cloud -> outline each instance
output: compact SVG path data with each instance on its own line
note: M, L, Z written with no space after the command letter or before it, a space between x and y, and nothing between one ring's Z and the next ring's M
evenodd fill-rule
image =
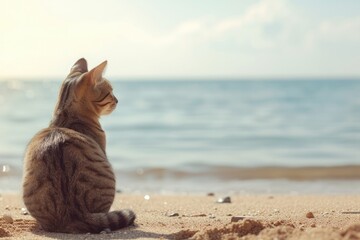
M268 45L269 40L270 28L274 28L281 29L281 25L286 19L290 17L289 10L286 2L282 0L277 0L271 1L263 0L249 7L244 13L240 15L217 19L212 19L208 17L193 19L182 22L175 26L167 32L158 33L160 32L142 31L138 29L127 30L128 32L137 33L137 35L132 35L134 41L141 41L141 43L157 46L164 46L168 45L177 46L194 46L204 44L208 44L215 41L227 40L227 38L235 38L235 42L248 44L255 48L262 48Z
M213 30L217 35L226 33L230 31L239 30L246 27L246 26L251 25L258 24L259 26L276 21L277 20L285 18L288 16L288 10L285 2L280 0L273 1L262 1L252 6L241 16L226 19L222 20L215 24Z
M330 39L335 41L340 39L342 40L358 42L360 39L360 17L355 17L351 18L345 19L341 21L325 21L320 23L317 34L319 38L325 38Z
M346 48L346 43L358 43L360 39L360 17L350 17L342 20L322 19L313 19L309 20L307 15L302 12L297 11L295 7L289 1L283 0L273 0L275 1L262 0L246 9L244 13L234 16L217 19L201 18L188 20L179 24L170 31L162 34L155 34L147 33L143 39L152 45L164 47L168 45L190 50L201 45L207 45L210 51L216 51L210 48L214 45L218 46L220 43L231 45L232 51L237 52L252 52L253 55L258 51L271 51L278 54L288 51L294 54L299 53L300 55L306 53L310 54L315 49L325 48L327 43L332 43L338 46L338 48Z
M34 0L36 4L22 4L16 1L8 1L8 8L18 11L7 11L1 16L0 29L2 36L0 40L0 50L2 54L0 61L2 68L1 76L34 76L63 75L63 71L68 69L70 64L79 57L87 57L90 62L100 62L106 58L116 67L109 68L108 74L134 76L177 76L181 75L196 76L219 75L234 76L294 74L304 74L315 75L321 72L330 73L335 69L341 69L345 72L360 74L358 67L347 68L344 66L354 66L359 59L360 51L358 44L360 40L360 18L341 13L341 18L336 18L330 14L310 16L307 10L318 10L308 3L285 0L263 0L247 2L223 4L224 10L238 9L228 14L214 10L219 5L209 2L208 11L189 9L189 3L179 4L179 11L173 12L175 7L171 3L153 6L149 4L146 9L140 8L131 1L113 1L107 4L91 3L87 11L80 11L87 2L83 1L73 8L57 2L46 2ZM169 14L157 15L160 11L174 13L174 18L168 19ZM104 11L98 11L100 6L105 7Z
M360 48L357 47L360 40L360 17L349 17L339 20L331 20L327 19L319 22L313 26L305 33L303 37L304 41L304 48L310 51L318 51L321 49L328 48L329 51L337 50L339 54L347 50L352 51L355 53L360 54Z

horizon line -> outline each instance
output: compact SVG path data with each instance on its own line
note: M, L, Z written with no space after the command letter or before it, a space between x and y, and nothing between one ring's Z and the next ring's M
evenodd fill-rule
M153 76L110 76L104 78L114 81L269 81L273 80L282 81L294 81L319 80L323 81L340 80L360 80L360 76L267 76L205 76L157 76L159 77ZM0 82L5 81L60 81L64 80L67 76L61 77L50 76L48 77L0 77Z

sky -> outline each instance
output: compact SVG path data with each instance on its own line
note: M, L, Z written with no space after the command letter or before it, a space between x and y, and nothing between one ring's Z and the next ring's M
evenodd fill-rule
M180 0L106 0L102 1L80 0L75 1L65 0L0 0L1 7L0 22L0 80L18 78L29 79L40 78L44 79L63 78L76 60L82 57L87 58L90 69L105 60L108 60L107 76L121 78L163 78L167 79L204 78L272 78L341 77L360 78L360 0L354 0Z

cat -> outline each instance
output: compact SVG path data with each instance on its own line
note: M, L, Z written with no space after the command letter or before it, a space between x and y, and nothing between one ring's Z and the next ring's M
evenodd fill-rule
M100 116L109 114L115 109L118 102L112 91L112 87L109 81L102 77L107 61L88 71L86 59L81 58L74 64L62 85L50 125L36 134L29 143L25 152L24 163L23 192L23 201L29 212L38 222L45 231L69 233L98 233L107 229L116 230L133 224L136 217L132 210L109 211L115 197L115 176L106 155L106 143L105 134L99 122Z

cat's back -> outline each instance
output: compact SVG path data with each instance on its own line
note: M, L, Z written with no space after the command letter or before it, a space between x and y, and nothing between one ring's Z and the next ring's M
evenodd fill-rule
M59 184L56 183L64 178L74 177L84 168L91 163L88 162L89 159L106 159L106 156L97 143L91 138L81 133L71 129L55 127L53 128L46 128L38 132L30 141L25 152L24 161L24 193L29 192L35 193L37 182L43 183L44 182L51 183L54 187Z
M64 147L71 151L72 150L77 151L75 150L85 151L89 149L97 150L101 152L101 149L95 141L89 137L79 132L75 131L71 129L65 128L53 127L55 128L46 128L37 133L30 141L27 147L25 154L25 161L38 160L42 160L42 158L48 158L52 156L57 156L61 155Z

